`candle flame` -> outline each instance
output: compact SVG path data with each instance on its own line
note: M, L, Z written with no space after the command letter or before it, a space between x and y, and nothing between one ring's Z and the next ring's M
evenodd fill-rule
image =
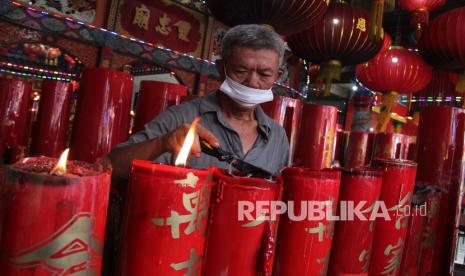
M199 121L200 121L200 117L196 117L192 123L186 136L185 140L181 149L175 161L175 166L185 166L187 162L188 156L194 142L195 136L196 127Z
M66 165L68 157L69 149L68 147L61 155L58 162L54 168L50 171L50 174L57 175L62 175L66 174Z

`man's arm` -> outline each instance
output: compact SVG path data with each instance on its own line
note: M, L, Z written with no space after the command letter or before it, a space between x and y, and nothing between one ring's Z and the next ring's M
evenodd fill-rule
M108 156L111 161L113 168L113 179L122 180L129 178L132 160L136 159L145 160L153 160L165 152L169 152L173 154L173 156L177 156L183 144L190 127L190 124L184 124L167 134L151 139L142 142L115 148L110 152ZM215 136L211 132L199 125L198 124L195 139L190 154L200 157L201 149L199 141L199 137L204 139L214 147L219 147L219 143Z
M142 142L130 145L115 148L110 152L108 156L111 161L113 169L112 178L119 180L123 180L127 179L130 173L131 165L132 160L136 159L147 160L153 160L166 151L164 140L166 136L162 136L157 138L152 139Z

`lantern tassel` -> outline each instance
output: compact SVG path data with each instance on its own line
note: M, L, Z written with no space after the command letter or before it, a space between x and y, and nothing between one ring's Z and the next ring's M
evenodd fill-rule
M464 93L465 91L465 72L457 74L457 79L456 86L455 88L457 92Z
M414 12L411 16L411 18L410 22L412 26L421 26L419 27L427 26L429 22L429 14L428 10L426 10L422 9L424 10L419 10Z
M383 35L383 30L382 26L383 22L384 4L384 0L374 0L371 2L370 13L370 23L369 34L368 38L372 41L376 41L382 39Z
M325 82L324 95L325 96L329 96L330 94L332 84L333 80L340 80L341 76L342 65L340 61L336 60L329 60L331 61L324 62L321 64L318 78L319 80L323 80Z
M384 6L385 12L389 12L394 11L396 4L396 0L384 0Z
M380 113L378 119L377 129L378 133L384 133L390 120L392 110L395 106L397 102L398 94L398 93L393 91L391 92L383 95L383 98L381 106Z

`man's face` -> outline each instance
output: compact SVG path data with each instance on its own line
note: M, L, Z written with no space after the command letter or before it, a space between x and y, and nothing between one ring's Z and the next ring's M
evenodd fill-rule
M225 66L227 75L233 80L251 88L262 89L270 89L279 76L279 56L277 52L269 49L261 49L257 50L244 47L235 47Z

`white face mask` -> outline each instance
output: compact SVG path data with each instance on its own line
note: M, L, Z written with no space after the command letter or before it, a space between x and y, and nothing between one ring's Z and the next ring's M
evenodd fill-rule
M233 100L240 105L244 107L253 107L259 104L265 103L273 100L273 93L271 89L259 89L251 88L247 86L241 84L231 79L227 75L225 80L220 87L220 90L229 96Z

